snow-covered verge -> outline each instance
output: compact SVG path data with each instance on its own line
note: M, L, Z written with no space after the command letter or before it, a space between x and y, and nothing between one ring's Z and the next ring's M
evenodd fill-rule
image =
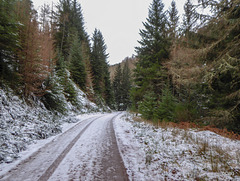
M45 139L52 136L62 132L62 124L66 122L75 122L80 120L75 118L75 115L82 113L94 112L101 111L96 105L88 100L86 95L78 88L77 93L78 100L81 105L80 109L77 110L75 106L65 100L66 104L67 111L65 115L62 114L56 111L51 111L47 110L45 106L41 101L37 100L27 100L27 102L14 94L14 91L6 87L4 89L0 89L0 163L10 163L19 157L19 153L26 149L26 148L36 140Z
M51 142L55 142L57 140L68 131L70 130L82 121L93 118L98 117L103 115L103 113L91 113L89 114L84 114L76 116L73 118L78 122L72 123L74 122L70 123L66 122L61 125L62 131L62 133L52 136L46 139L36 140L35 140L31 142L33 144L28 145L26 150L23 151L18 154L18 158L12 162L10 163L4 163L0 164L0 175L4 175L5 174L11 170L17 167L17 165L24 161L28 159L37 152L42 149ZM65 140L70 142L72 141L72 137L70 136L71 137L66 137ZM59 145L63 148L61 144L62 144L60 141ZM55 153L56 155L58 154L56 153Z
M185 130L183 129L167 127L165 128L158 128L143 122L133 120L133 115L126 113L119 119L115 120L114 125L117 139L121 154L128 172L130 180L146 181L165 180L240 180L240 141L226 138L209 131L200 131L196 129Z

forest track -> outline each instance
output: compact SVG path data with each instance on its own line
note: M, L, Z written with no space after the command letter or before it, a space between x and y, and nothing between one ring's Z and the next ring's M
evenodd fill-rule
M13 181L30 181L34 180L38 181L55 180L117 180L129 180L121 157L119 152L113 127L113 119L119 115L115 113L113 114L107 114L87 119L80 122L70 129L63 133L31 155L31 156L21 162L14 168L5 174L0 176L0 180ZM65 159L67 162L62 163ZM75 159L77 156L79 160ZM82 164L83 167L78 166ZM79 165L73 165L77 163ZM73 166L75 170L72 170ZM58 176L64 176L64 178Z

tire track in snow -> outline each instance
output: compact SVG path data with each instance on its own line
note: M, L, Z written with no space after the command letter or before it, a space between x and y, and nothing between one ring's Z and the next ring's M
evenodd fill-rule
M119 148L117 142L113 125L113 121L122 113L114 113L112 114L108 114L94 122L89 127L62 161L58 167L49 179L49 181L71 180L90 181L104 181L102 180L111 181L127 181L129 180L127 172L124 163L120 154Z
M97 116L99 117L94 116L94 117L89 118L82 121L78 123L74 126L65 132L61 134L53 140L44 146L40 148L35 152L27 158L16 165L13 169L9 170L6 174L0 175L0 180L9 181L29 181L36 180L40 179L47 180L41 176L43 174L50 177L49 173L51 173L47 171L48 168L52 169L52 172L57 168L57 164L54 169L54 163L61 162L61 158L60 160L61 155L68 151L68 147L72 145L75 139L79 136L81 136L81 132L83 133L90 125L91 123L100 118L104 116ZM79 129L81 129L81 130L79 134ZM69 145L69 139L71 140ZM63 145L68 145L64 147L63 146ZM68 137L68 139L65 138Z
M78 141L81 136L86 130L95 120L99 119L99 117L93 120L84 127L86 128L83 128L79 134L73 139L65 149L52 164L46 171L38 180L39 181L44 181L48 180L59 165L61 162L72 148L77 141Z
M100 178L96 178L95 176L94 180L105 180L124 181L129 181L129 180L126 168L124 164L123 159L121 156L120 151L118 146L114 128L113 123L114 119L120 115L122 113L120 113L116 115L108 121L107 126L106 132L105 143L108 143L108 146L105 147L105 152L103 156L102 157L101 164L103 169L99 171L100 173Z

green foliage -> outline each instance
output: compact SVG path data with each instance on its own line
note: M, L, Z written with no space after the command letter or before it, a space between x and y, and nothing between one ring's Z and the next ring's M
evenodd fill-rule
M130 96L130 92L132 85L131 78L131 74L130 70L128 66L128 65L127 61L124 65L123 69L122 84L123 94L122 92L123 104L123 110L125 110L130 107L131 103Z
M155 113L155 117L158 119L166 121L174 121L174 116L177 103L177 101L172 94L169 89L170 88L165 88L162 93L161 99L158 104L158 107Z
M113 109L114 100L113 96L113 92L111 83L110 78L110 74L108 70L108 64L105 69L106 69L106 72L104 78L105 88L104 93L104 97L107 105L112 109Z
M143 40L139 41L140 46L135 48L137 53L138 53L138 57L139 61L137 63L134 76L135 77L134 81L136 85L131 92L132 97L133 107L137 108L137 102L142 101L144 96L148 90L153 91L156 95L160 94L162 89L166 82L166 76L167 78L166 72L163 68L162 64L169 56L169 51L170 43L167 37L167 31L166 24L167 26L167 21L164 10L164 5L161 0L154 0L150 7L149 12L149 17L147 18L147 22L143 23L145 29L140 30L140 35Z
M175 108L173 118L174 118L174 122L189 122L196 121L194 120L198 117L198 113L196 107L197 106L194 106L188 103L178 103Z
M83 90L87 89L86 88L86 71L85 62L84 64L81 52L81 45L78 39L78 37L76 37L73 43L72 52L71 50L71 55L70 70L71 76L76 84Z
M6 80L10 85L12 87L16 90L19 85L20 79L19 75L18 74L18 63L14 56L14 54L16 54L17 49L19 46L18 42L19 40L18 30L19 24L17 21L16 16L15 10L16 0L1 0L0 3L0 84L1 86L1 81Z
M49 79L45 82L46 86L50 89L47 90L45 94L42 98L43 102L47 109L54 111L61 112L59 113L64 114L67 112L66 107L65 97L63 96L64 88L59 82L60 82L60 80L58 76L54 75L53 77L49 77Z
M157 108L157 98L154 92L148 91L150 92L148 92L143 96L143 100L139 102L138 101L139 106L138 109L139 113L141 113L143 118L148 120L152 120L155 119L155 112Z
M184 10L183 27L183 32L188 39L191 37L191 30L192 32L194 27L196 23L196 22L198 19L198 15L194 6L191 1L192 0L187 0L187 1L184 5Z
M76 105L77 99L77 94L73 84L66 76L65 80L66 78L64 86L64 93L67 100L68 101L72 103L74 105Z
M117 67L114 75L113 84L114 102L115 100L116 109L120 111L121 109L122 111L122 106L123 102L122 97L123 95L122 79L123 76L122 73L121 65L119 64Z
M171 2L171 6L168 11L169 20L168 25L169 23L168 27L169 25L169 35L172 40L173 43L176 40L177 36L177 27L179 22L179 18L178 11L176 6L176 2L174 0Z
M131 80L131 77L130 70L129 70L127 62L124 64L123 71L120 64L118 66L115 72L114 78L113 81L113 90L115 102L115 106L117 110L125 110L130 107L131 102L130 99Z
M135 86L131 92L132 99L133 103L136 103L142 100L144 94L149 91L153 91L158 95L162 93L163 92L161 92L167 82L167 74L166 72L161 65L156 63L151 65L150 67L146 68L141 67L140 63L138 63L136 68L135 71L135 77L134 82L135 80ZM136 107L137 109L137 104Z
M110 74L108 70L109 65L107 61L108 55L106 52L107 48L105 41L102 34L100 30L95 29L92 39L93 42L91 52L91 62L93 78L93 86L95 93L104 98L108 106L112 107L113 101L113 97L110 79Z

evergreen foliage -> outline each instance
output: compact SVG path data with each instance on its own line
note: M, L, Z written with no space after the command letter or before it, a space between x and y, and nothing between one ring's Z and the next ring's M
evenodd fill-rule
M17 30L19 26L16 19L16 15L14 9L14 8L16 4L16 0L11 0L5 1L7 0L1 0L0 3L0 81L4 79L8 79L10 81L16 79L16 72L17 62L14 58L13 54L15 54L18 46L18 39L19 39Z
M144 29L140 30L141 39L136 49L138 61L134 73L134 83L131 87L131 75L127 64L117 69L112 86L110 80L107 49L102 33L96 29L93 34L92 43L84 28L84 21L80 4L75 0L60 0L55 10L50 13L50 6L43 6L40 19L30 0L0 0L0 86L8 84L25 97L40 97L43 101L47 108L65 114L69 106L81 107L78 98L78 87L87 92L89 97L103 107L106 103L112 109L115 101L116 110L126 110L131 104L134 109L142 114L144 118L154 120L181 121L192 121L214 125L220 128L227 128L236 132L240 132L240 100L239 49L240 15L239 0L221 0L217 1L199 0L199 4L193 5L191 0L186 0L184 7L184 14L181 34L178 30L179 17L175 1L173 0L167 12L164 11L164 5L161 0L154 0L150 6L148 17L144 23ZM210 8L213 14L207 16L198 13L199 7ZM129 89L132 97L130 102Z
M121 64L118 65L115 72L113 80L113 91L115 103L115 109L120 110L118 111L126 110L130 107L131 103L130 96L130 90L132 86L131 79L131 74L127 62L125 62L122 70L121 65Z
M174 0L171 2L171 6L168 11L169 21L169 34L170 38L172 41L172 43L174 43L177 37L177 29L179 21L179 17L178 12L176 5L176 3Z
M159 104L157 109L156 111L156 115L155 117L161 120L168 121L174 121L175 107L176 109L177 102L176 100L170 91L169 88L165 88L162 93L161 98L161 99L158 104Z
M116 108L116 109L120 111L121 109L122 111L123 101L123 97L122 93L123 95L123 91L124 87L123 89L122 84L123 77L122 72L121 65L119 64L116 69L114 76L113 83L113 89L114 97Z
M157 104L157 98L154 92L150 91L149 91L143 96L143 100L139 102L138 101L139 107L139 111L142 115L142 117L148 120L154 120L156 117L155 113L158 105Z
M123 72L122 75L122 87L123 91L122 95L123 103L123 110L125 110L129 108L130 108L131 103L130 96L130 91L132 87L131 77L131 73L128 65L128 63L127 61L124 65L122 72Z
M81 47L80 42L78 38L79 37L76 37L73 43L73 45L71 53L71 57L70 68L71 76L76 84L83 90L87 89L86 88L86 69L84 61L83 63L83 58L81 54Z
M110 79L110 74L108 70L109 65L107 61L108 55L106 51L107 49L107 45L106 47L105 41L102 34L100 30L95 29L94 34L93 32L92 42L93 42L91 54L91 61L93 80L93 86L95 93L104 98L105 102L106 100L107 105L111 107L113 102L113 98Z
M196 22L198 19L198 15L191 1L192 0L187 0L187 1L184 5L184 9L183 26L183 32L188 39L192 38L191 37L191 31L193 31L194 26Z
M132 95L133 107L137 108L137 103L143 100L143 95L152 90L155 94L159 94L163 88L166 81L167 76L165 71L162 65L165 60L169 58L169 47L170 43L167 37L167 19L166 14L164 11L164 5L161 0L154 0L149 9L149 14L147 20L147 22L143 23L145 29L140 30L140 35L143 40L139 41L140 47L136 47L136 51L138 55L139 60L137 63L135 71L135 87L133 87L131 95Z

